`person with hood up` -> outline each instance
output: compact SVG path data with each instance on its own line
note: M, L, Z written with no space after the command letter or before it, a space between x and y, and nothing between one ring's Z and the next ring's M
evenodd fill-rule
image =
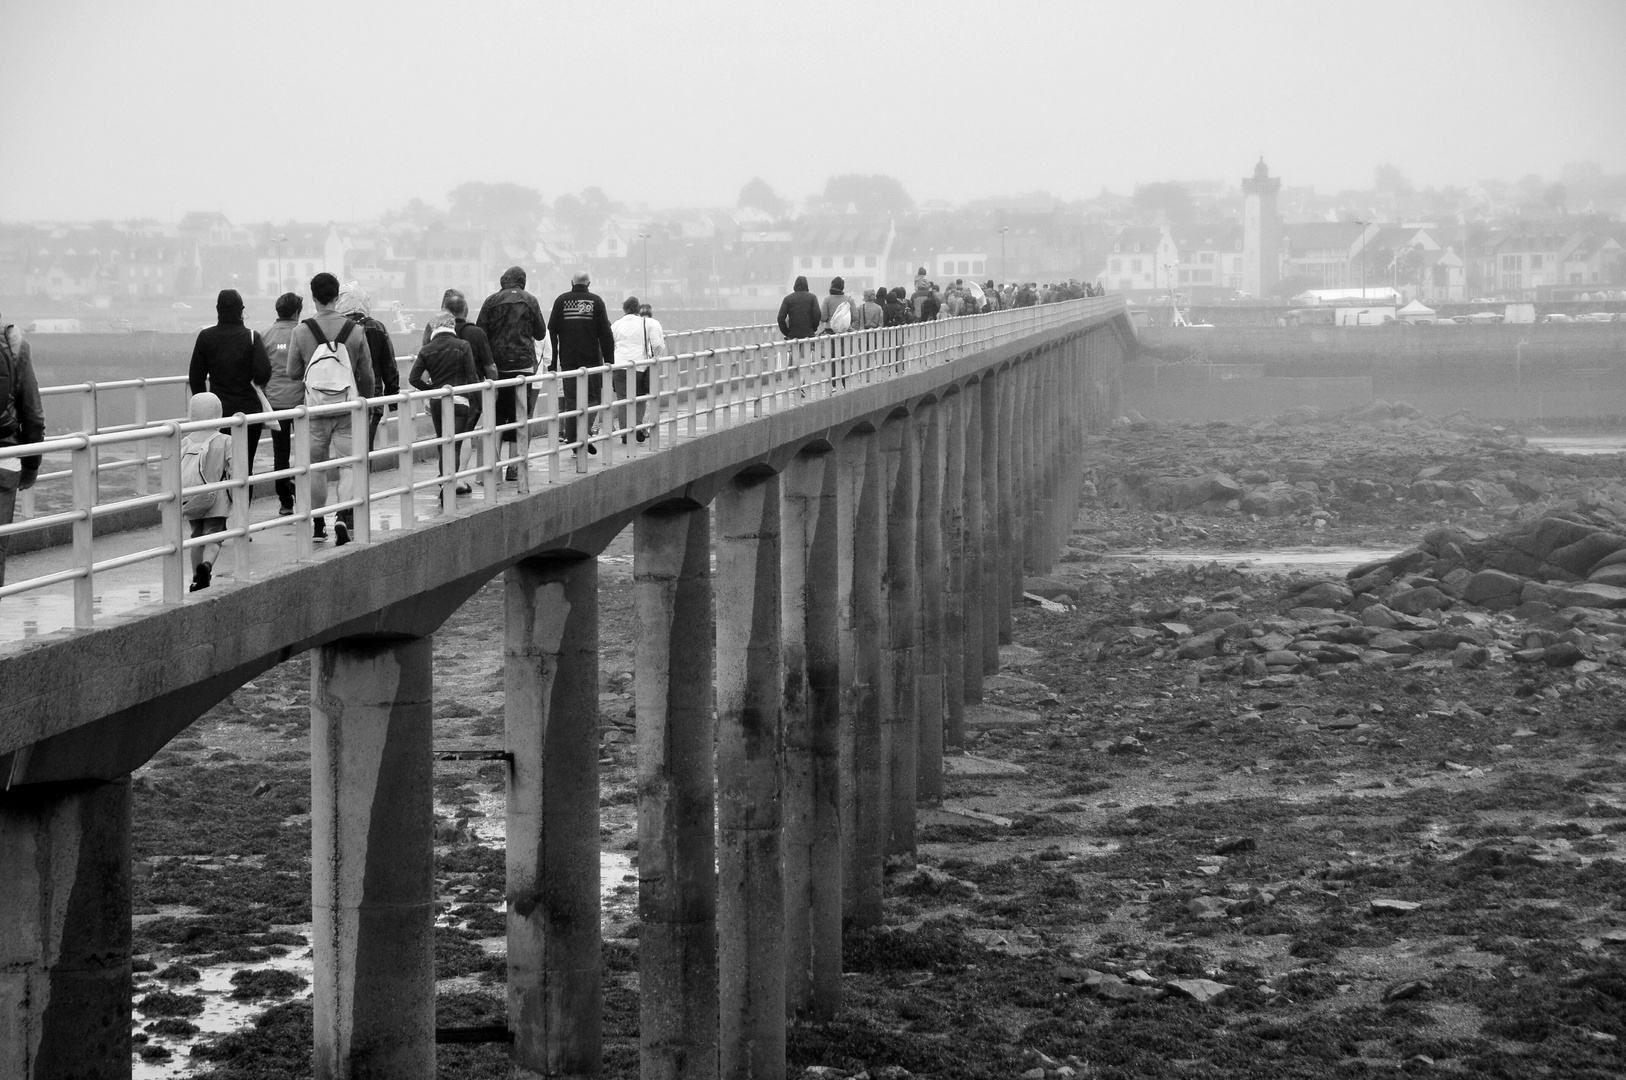
M189 367L188 384L192 394L211 392L216 395L225 415L240 413L251 415L266 411L260 395L270 378L270 364L261 335L243 324L244 301L235 289L220 290L217 299L217 324L198 333ZM249 459L251 471L264 424L251 424L247 433Z
M615 342L604 301L589 289L591 276L583 270L572 275L571 290L556 297L546 324L553 356L553 369L568 372L614 364ZM586 376L588 421L585 443L589 454L597 454L597 447L591 441L594 426L591 411L600 404L602 395L602 374L594 373ZM563 378L563 410L573 412L577 407L579 376ZM566 445L577 442L577 417L571 415L561 422L561 435Z
M303 382L290 379L287 374L288 350L293 331L298 325L304 300L295 293L289 292L278 297L275 304L277 319L264 333L263 341L271 366L271 376L264 390L267 399L273 410L293 409L304 404L305 390ZM276 423L270 430L273 450L273 469L278 472L291 466L292 420L285 419ZM275 481L280 516L290 515L294 510L295 486L293 478L281 478Z
M230 476L231 436L224 430L215 428L187 432L183 437L182 458L182 489L223 481ZM229 488L182 497L182 515L191 522L190 535L194 538L225 532L234 494ZM190 559L194 572L189 591L195 592L210 587L213 567L222 545L215 542L190 548ZM222 400L215 394L207 391L193 394L188 407L188 422L219 420L223 415Z
M370 315L370 296L356 281L341 284L339 296L334 308L363 330L366 337L380 396L393 396L400 392L399 367L393 344L386 326ZM368 434L368 450L374 449L377 431L385 413L384 406L369 407Z
M810 338L817 334L822 317L819 301L811 295L806 276L798 276L793 283L793 291L783 299L777 318L777 324L782 334L788 339Z
M536 297L526 291L527 276L523 268L513 265L500 276L500 291L487 297L482 304L475 323L486 334L499 376L504 379L533 374L537 371L537 343L546 339L546 324ZM497 396L495 422L498 426L516 423L517 417L517 387L499 389ZM502 432L501 441L511 447L510 456L518 455L518 430ZM534 385L527 388L527 416L534 416L539 392ZM509 480L518 479L514 467L510 466Z
M42 403L36 377L32 368L30 344L16 326L0 322L0 446L26 445L43 441L45 432ZM39 454L29 456L0 458L0 525L12 524L17 492L34 486L43 459ZM4 584L5 565L9 538L0 535L0 585Z
M421 348L408 377L410 385L424 390L466 386L482 381L475 363L472 347L457 335L455 317L443 311L430 319L427 329L431 335L429 343ZM482 410L482 394L453 394L454 435L472 430ZM442 437L442 407L438 398L426 403L437 439ZM469 494L473 488L465 481L459 480L455 487L455 494ZM454 471L460 468L461 443L454 443Z

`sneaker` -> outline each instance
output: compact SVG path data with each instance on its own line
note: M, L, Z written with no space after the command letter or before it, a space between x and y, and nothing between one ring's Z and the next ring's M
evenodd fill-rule
M591 455L595 455L599 452L595 443L589 442L587 445L587 452Z
M519 479L518 466L508 466L504 472L503 477L506 482L513 483L517 483Z
M468 495L472 494L472 486L468 483L460 480L455 486L454 490L456 495Z
M646 441L648 437L647 431L640 429L635 432L636 441L641 443Z
M212 573L210 565L206 563L201 563L195 568L194 577L188 591L195 592L210 587Z
M294 511L294 507L290 505L285 506L280 506L278 512L278 516L291 516Z
M325 518L321 517L316 517L313 521L313 539L320 541L326 540L327 538L325 523Z
M342 520L336 520L334 529L335 541L335 546L344 546L350 542L350 528L348 524Z

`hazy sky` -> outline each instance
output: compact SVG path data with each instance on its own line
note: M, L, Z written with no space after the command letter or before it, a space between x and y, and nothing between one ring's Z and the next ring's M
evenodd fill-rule
M239 0L0 0L0 146L5 147L0 220L148 216L171 220L189 209L220 209L236 220L366 218L417 195L438 203L461 180L515 180L551 198L595 183L627 203L727 205L754 174L794 199L819 190L832 172L892 173L918 198L956 200L1042 189L1070 198L1161 179L1240 178L1262 151L1273 172L1324 191L1369 184L1374 164L1392 161L1419 185L1556 174L1566 161L1597 160L1609 171L1626 171L1626 1L1483 0L1408 4L1329 2L872 2L483 2Z

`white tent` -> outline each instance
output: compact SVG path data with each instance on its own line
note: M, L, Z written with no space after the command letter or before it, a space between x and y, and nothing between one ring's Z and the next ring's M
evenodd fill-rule
M1419 300L1415 299L1397 311L1397 315L1400 320L1410 323L1431 323L1436 321L1437 314L1435 310L1428 307Z

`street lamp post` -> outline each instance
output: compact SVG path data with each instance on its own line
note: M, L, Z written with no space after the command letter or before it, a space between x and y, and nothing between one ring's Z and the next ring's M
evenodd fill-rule
M1362 226L1363 230L1360 238L1362 246L1361 251L1361 270L1362 280L1361 291L1363 304L1366 298L1366 272L1367 250L1368 245L1364 230L1371 223L1367 221L1356 221L1358 225Z
M639 233L638 237L643 241L643 284L644 298L647 303L650 299L649 292L649 245L650 233Z
M276 236L272 238L276 246L277 284L277 292L279 296L283 293L282 284L283 280L282 245L287 239L286 234Z
M1008 231L1008 226L999 228L999 232L1001 243L1001 285L1009 281L1008 265L1006 258L1006 235Z

